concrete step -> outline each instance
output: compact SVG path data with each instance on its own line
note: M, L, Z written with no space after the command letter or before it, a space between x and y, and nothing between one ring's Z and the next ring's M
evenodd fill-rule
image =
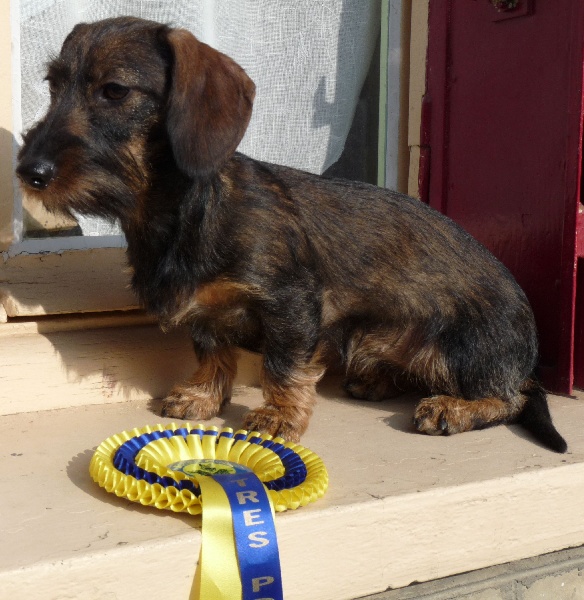
M383 593L361 598L360 600L579 600L584 598L584 547L580 547L556 552L458 575L421 584L414 584L405 588L387 591Z
M411 431L414 396L371 404L345 399L336 380L328 379L319 388L320 400L303 443L323 458L330 475L330 490L318 503L276 516L286 600L336 600L353 598L514 561L584 544L584 396L550 398L555 422L570 444L570 453L559 456L537 445L518 427L500 427L448 437L427 437ZM0 416L0 524L0 599L125 599L156 597L188 598L200 548L200 518L149 509L106 493L89 479L88 466L94 447L113 434L149 424L172 422L157 416L158 402L135 400L114 404L92 405ZM239 388L225 414L210 423L238 428L245 410L261 404L261 392L254 388Z

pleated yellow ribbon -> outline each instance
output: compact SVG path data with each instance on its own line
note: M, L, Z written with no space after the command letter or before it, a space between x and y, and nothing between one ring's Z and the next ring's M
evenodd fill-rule
M233 525L231 508L227 495L220 484L211 477L197 477L200 486L203 499L201 549L198 568L194 586L191 595L191 600L239 600L242 596L242 589L239 573L237 554L233 532Z

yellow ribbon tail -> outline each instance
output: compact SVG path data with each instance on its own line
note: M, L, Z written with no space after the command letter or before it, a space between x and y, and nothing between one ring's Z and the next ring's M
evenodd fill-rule
M201 551L197 573L190 600L239 600L242 596L242 589L239 573L239 568L233 530L232 513L228 497L221 485L212 478L203 476L197 478L204 504L204 509L202 513L202 530Z

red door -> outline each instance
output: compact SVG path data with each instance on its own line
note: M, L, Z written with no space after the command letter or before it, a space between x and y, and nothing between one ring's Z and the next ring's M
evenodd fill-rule
M485 245L512 271L532 303L539 329L541 378L553 392L571 393L573 384L584 387L584 267L581 271L581 290L577 290L577 258L584 255L584 236L579 236L582 147L582 97L584 33L584 0L430 0L427 84L423 116L420 191L423 199L458 222ZM494 5L513 7L505 12ZM583 318L576 318L577 307Z

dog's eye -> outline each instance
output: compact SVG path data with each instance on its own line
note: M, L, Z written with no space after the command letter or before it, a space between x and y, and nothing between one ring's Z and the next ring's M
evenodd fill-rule
M49 92L52 98L56 93L56 86L55 81L51 78L47 77L46 80L48 84Z
M102 89L102 93L105 98L109 100L118 101L124 99L128 94L130 90L126 87L122 85L112 82L104 85Z

